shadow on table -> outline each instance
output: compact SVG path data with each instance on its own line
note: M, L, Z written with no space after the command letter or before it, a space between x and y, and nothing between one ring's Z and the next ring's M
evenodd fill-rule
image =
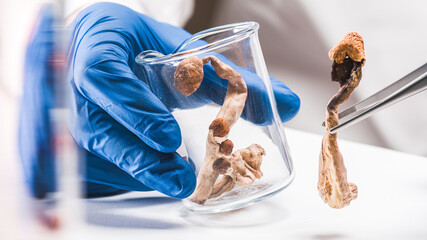
M285 219L287 215L287 211L283 207L272 202L267 200L244 208L232 211L220 213L201 214L189 211L183 207L180 211L180 216L187 221L193 224L210 227L246 227L263 225L267 224L276 223Z
M164 197L146 197L142 198L136 198L113 200L102 200L90 199L86 201L85 219L88 224L96 225L106 227L120 228L157 229L168 229L181 227L181 225L171 222L139 216L137 217L124 214L120 214L118 210L129 208L144 208L152 206L158 206L164 204L172 204L180 201L180 200Z

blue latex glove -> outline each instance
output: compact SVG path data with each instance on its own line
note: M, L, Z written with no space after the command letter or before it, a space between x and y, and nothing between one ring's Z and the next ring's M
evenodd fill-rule
M196 184L196 177L190 165L174 151L181 145L181 134L178 124L169 111L173 108L180 107L173 99L159 99L160 95L168 91L152 92L146 83L154 79L147 79L141 69L134 61L136 55L145 50L155 50L164 54L169 53L191 35L183 29L159 22L118 4L108 3L97 3L81 11L70 26L71 38L68 64L68 76L73 92L73 112L74 118L71 133L79 145L86 150L88 195L97 195L113 193L121 189L138 191L155 190L177 198L185 198L193 192ZM271 79L282 121L286 121L295 116L298 111L300 102L298 97L279 81ZM203 83L195 96L202 104L213 101L219 103L223 100L207 90L208 83ZM260 94L266 97L266 92L257 85L248 84L249 94ZM253 118L254 114L245 110L242 116L261 125L265 119ZM221 91L225 94L225 84L220 84L216 91ZM257 104L254 100L247 104Z
M54 152L52 138L52 128L50 120L49 111L53 106L54 94L53 88L54 70L50 62L53 52L54 45L53 38L53 7L50 5L46 5L42 9L36 22L27 48L24 71L24 83L23 96L21 102L19 129L19 151L24 171L25 180L32 195L37 198L44 198L49 193L55 191L56 186Z

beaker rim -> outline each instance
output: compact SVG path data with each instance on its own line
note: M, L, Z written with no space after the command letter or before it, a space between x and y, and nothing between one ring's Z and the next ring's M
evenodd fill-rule
M187 39L171 53L167 55L161 53L153 50L147 50L140 53L135 59L138 64L159 64L171 61L176 61L204 53L209 52L236 42L249 36L256 32L259 28L259 23L252 21L243 22L224 25L204 30L195 34L191 36ZM195 41L203 38L209 36L223 32L228 31L234 29L235 33L231 36L197 47L180 52L182 51L179 51L189 44Z

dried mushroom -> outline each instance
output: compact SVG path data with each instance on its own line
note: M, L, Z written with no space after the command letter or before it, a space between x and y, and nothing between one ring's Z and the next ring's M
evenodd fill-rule
M202 204L208 199L217 197L224 193L233 189L235 185L244 186L251 185L254 181L262 176L260 168L262 161L262 156L266 154L264 150L259 144L254 144L244 149L233 152L234 143L227 137L231 128L240 117L244 108L247 96L247 86L240 74L228 65L222 62L217 58L213 56L209 56L201 59L196 57L192 57L182 60L177 67L174 76L174 80L175 88L187 97L197 90L203 79L203 65L210 62L216 73L219 77L228 80L227 92L223 103L215 119L209 127L204 163L198 175L196 188L193 194L189 197L194 203Z
M319 171L318 190L323 201L333 208L342 208L350 204L350 201L357 198L358 193L356 185L347 181L347 171L344 164L343 157L339 150L337 142L337 133L332 134L328 131L338 124L338 106L347 100L354 89L358 86L362 76L362 67L365 62L364 43L361 36L354 32L346 35L343 40L330 50L329 57L333 60L331 76L332 81L338 82L340 86L339 92L331 98L327 106L326 115L326 131L322 141L321 152L319 158Z

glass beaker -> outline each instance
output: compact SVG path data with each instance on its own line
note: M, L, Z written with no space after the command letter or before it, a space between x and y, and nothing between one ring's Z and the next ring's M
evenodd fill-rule
M197 33L182 43L173 53L166 55L150 50L137 55L136 62L141 65L146 76L147 82L153 92L170 110L180 125L183 141L183 148L188 155L188 159L195 165L195 171L198 177L196 191L182 202L188 210L205 213L228 211L244 207L279 192L291 183L294 177L293 165L282 125L277 109L275 99L257 35L259 26L256 22L246 22L217 27Z

